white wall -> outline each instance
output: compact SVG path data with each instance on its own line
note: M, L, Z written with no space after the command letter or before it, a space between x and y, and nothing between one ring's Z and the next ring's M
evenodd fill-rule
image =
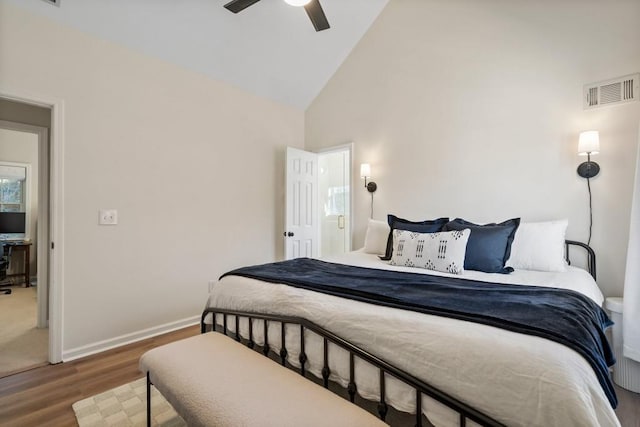
M0 129L0 161L23 163L31 165L31 174L28 178L29 182L27 183L30 196L30 206L27 207L30 213L29 230L29 237L33 244L30 250L30 274L33 278L37 273L37 232L38 202L39 162L38 161L38 135L32 133L22 132L6 129ZM24 265L22 261L21 253L20 252L12 262L10 274L24 272Z
M48 99L61 99L64 104L64 286L63 349L67 356L114 343L120 336L199 315L205 305L208 281L236 266L271 261L282 254L284 146L302 146L304 135L304 113L246 93L236 88L65 27L0 2L0 93L29 93ZM99 208L118 208L119 226L97 226Z
M588 204L586 181L576 175L576 166L585 159L577 155L578 132L594 128L601 131L601 154L593 159L601 164L602 173L592 181L594 200L594 235L592 244L598 255L599 283L606 295L620 295L622 291L632 185L640 102L583 112L582 105L582 85L640 71L640 3L636 0L595 1L411 0L392 0L305 114L306 148L312 150L349 141L355 141L355 165L369 161L378 189L375 195L375 217L383 220L388 212L416 220L445 216L459 216L477 222L498 221L518 216L527 221L569 217L568 237L586 242L588 229ZM362 245L368 212L368 192L356 185L354 248Z

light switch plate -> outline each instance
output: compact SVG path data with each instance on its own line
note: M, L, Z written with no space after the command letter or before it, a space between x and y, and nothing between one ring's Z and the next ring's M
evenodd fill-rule
M99 209L99 225L117 225L118 219L117 210L113 209Z

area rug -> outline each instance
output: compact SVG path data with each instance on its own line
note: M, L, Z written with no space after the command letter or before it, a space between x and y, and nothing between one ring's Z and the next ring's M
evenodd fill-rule
M95 427L146 426L146 377L74 403L72 407L75 413L79 427ZM185 427L186 423L156 389L152 387L151 407L152 419L152 426L165 427Z

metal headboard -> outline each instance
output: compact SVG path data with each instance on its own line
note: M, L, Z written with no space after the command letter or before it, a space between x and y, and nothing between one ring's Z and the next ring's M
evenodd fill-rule
M596 256L594 250L588 245L584 243L576 241L570 240L565 240L565 256L568 263L571 264L569 253L569 249L570 245L577 246L582 248L586 251L587 255L587 269L592 276L596 281Z

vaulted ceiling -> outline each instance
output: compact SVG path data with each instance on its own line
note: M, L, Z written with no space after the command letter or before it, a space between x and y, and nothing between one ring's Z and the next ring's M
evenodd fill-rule
M225 0L61 0L58 8L42 0L0 0L8 2L77 29L128 47L135 50L179 65L229 83L261 96L305 110L380 13L389 0L320 0L331 27L328 31L316 32L303 8L290 6L282 0L262 0L238 14L233 14L224 8Z

